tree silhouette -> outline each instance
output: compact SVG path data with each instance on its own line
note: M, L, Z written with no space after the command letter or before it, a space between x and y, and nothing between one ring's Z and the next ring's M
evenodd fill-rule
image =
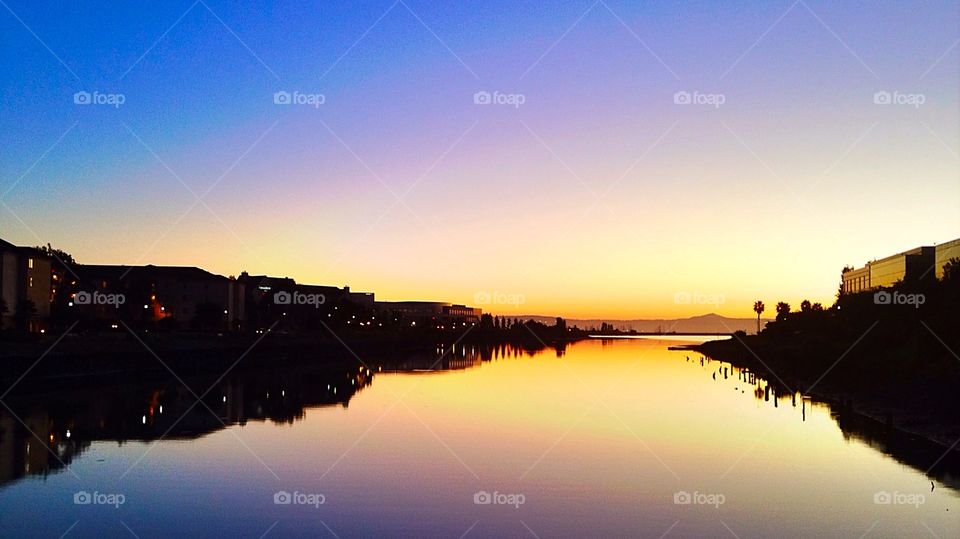
M812 305L810 301L806 299L802 301L800 306L801 312L808 312L812 310Z
M782 301L777 303L776 308L777 315L776 318L777 321L782 321L786 319L790 312L791 306L787 303Z
M75 265L76 261L72 255L60 249L54 248L48 242L46 246L37 246L35 249L52 258L54 267L55 267L61 270L67 270L69 266Z
M480 329L493 329L495 326L493 317L488 313L482 313L480 320Z
M960 258L955 257L950 259L944 264L943 269L943 281L949 281L955 279L960 278Z
M838 286L838 290L836 295L837 301L845 294L843 277L842 276L848 272L853 270L854 268L850 266L843 266L841 273L841 278L840 282Z
M757 314L757 333L760 334L760 318L761 314L765 311L765 306L762 301L758 300L753 304L753 309Z
M561 317L556 317L555 324L555 326L558 332L562 335L566 330L566 324L565 320Z

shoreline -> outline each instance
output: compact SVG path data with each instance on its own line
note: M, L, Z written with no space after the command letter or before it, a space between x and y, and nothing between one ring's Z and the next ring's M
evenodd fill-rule
M950 419L949 409L938 414L924 413L922 399L907 397L907 387L895 390L877 391L866 388L843 387L800 373L779 361L776 355L765 355L762 361L748 349L746 344L734 339L723 341L708 341L701 344L678 347L674 349L695 351L713 359L755 372L766 379L768 383L783 389L792 389L802 394L829 405L832 411L869 422L879 430L897 437L914 437L935 445L945 452L941 458L960 461L960 449L956 445L960 432L960 425ZM789 373L783 380L777 372ZM815 384L819 385L815 390L808 390ZM931 466L935 467L942 463L936 462ZM782 371L772 371L780 366Z

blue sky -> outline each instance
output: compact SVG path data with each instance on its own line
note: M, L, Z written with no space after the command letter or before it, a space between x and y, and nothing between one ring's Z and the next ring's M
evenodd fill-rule
M830 301L841 266L960 235L959 20L957 3L707 2L248 2L124 2L56 3L3 0L0 16L2 114L0 120L0 236L19 244L54 242L86 262L190 264L233 275L244 269L372 290L387 299L447 299L469 303L477 292L496 290L526 296L524 311L598 316L691 315L699 307L672 303L677 291L724 295L723 313L748 313L753 298ZM325 96L321 106L277 106L272 99L277 90ZM525 96L521 107L473 104L478 90ZM74 104L77 91L124 95L122 106ZM675 92L724 96L720 107L674 104ZM921 106L874 104L874 92L923 98Z

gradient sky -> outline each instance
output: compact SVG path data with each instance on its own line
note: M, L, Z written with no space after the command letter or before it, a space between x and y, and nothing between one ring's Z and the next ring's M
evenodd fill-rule
M353 2L44 2L4 0L0 4L0 237L18 244L54 243L83 262L197 265L226 276L248 271L375 291L379 300L428 299L473 303L479 292L522 295L523 305L484 305L484 309L507 314L559 314L571 317L676 317L712 312L749 318L754 299L832 302L842 266L960 236L960 16L956 2L887 3L781 2L425 2L421 0ZM124 94L123 106L74 105L75 91ZM273 104L274 91L324 94L320 107ZM474 105L473 94L480 90L525 96L522 106ZM724 95L721 107L673 104L677 91ZM874 104L876 91L924 95L920 107Z

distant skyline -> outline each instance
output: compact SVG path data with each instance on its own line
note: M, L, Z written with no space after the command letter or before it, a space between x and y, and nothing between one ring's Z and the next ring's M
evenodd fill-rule
M854 5L824 2L678 3L643 5L620 1L437 3L411 0L350 3L184 1L144 4L60 4L4 0L0 5L0 94L0 237L19 245L54 244L84 263L194 265L222 275L268 274L374 292L383 300L435 300L475 304L478 297L522 298L522 304L478 304L497 314L554 314L572 318L677 318L709 313L749 319L753 300L763 299L770 314L776 301L833 303L842 267L960 237L960 10L956 2Z

